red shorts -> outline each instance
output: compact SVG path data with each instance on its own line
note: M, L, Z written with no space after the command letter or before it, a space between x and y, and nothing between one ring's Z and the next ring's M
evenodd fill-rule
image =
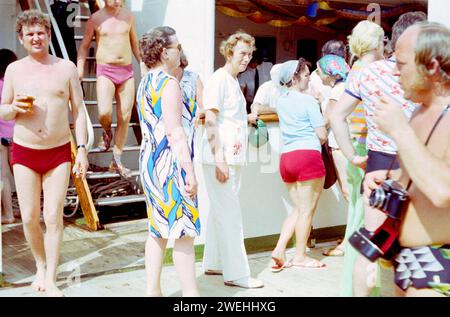
M31 169L37 173L42 175L66 162L71 162L71 145L70 142L54 148L46 149L34 149L26 147L13 143L12 148L11 165L18 164L22 165Z
M280 173L282 178L285 183L293 183L299 181L306 181L324 177L326 174L325 168L320 151L314 150L297 150L281 154L280 161Z

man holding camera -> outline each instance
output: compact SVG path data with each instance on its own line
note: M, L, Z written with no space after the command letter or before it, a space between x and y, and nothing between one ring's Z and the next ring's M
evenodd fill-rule
M410 202L401 221L399 236L401 250L395 258L395 282L399 288L403 290L402 295L411 296L450 296L450 111L450 30L445 26L435 23L420 23L409 28L402 34L397 43L395 53L397 66L395 75L400 76L400 82L405 98L422 105L414 113L409 123L401 109L388 98L383 97L376 105L373 119L380 129L394 140L398 148L401 175L399 181L404 187L409 182L413 183L408 192ZM379 171L366 176L364 184L366 197L373 191L386 180L386 171Z
M397 149L394 141L379 129L377 125L373 120L373 114L375 105L380 99L382 95L387 95L399 110L403 111L409 118L414 110L416 105L404 98L403 92L398 82L398 76L394 76L395 58L390 58L371 63L362 70L358 78L346 84L346 92L333 108L330 114L330 123L339 147L350 162L365 169L366 176L381 170L387 170L392 164L393 168L399 168L396 158ZM371 296L377 295L379 289L375 287L379 279L378 268L377 264L371 262L361 255L355 259L353 270L353 296ZM353 148L346 119L362 100L368 131L366 145L368 152L368 157L358 156ZM361 235L373 233L386 220L386 215L377 209L369 206L368 201L364 200L364 227L359 230ZM422 12L408 12L399 17L392 30L392 45L394 45L399 37L408 27L417 22L426 20L426 15Z

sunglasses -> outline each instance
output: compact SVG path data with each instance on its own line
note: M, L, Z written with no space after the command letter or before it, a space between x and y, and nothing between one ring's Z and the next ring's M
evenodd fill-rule
M182 46L179 42L176 46L172 46L174 45L166 47L166 49L171 49L171 48L175 49L179 49L177 50L182 51Z

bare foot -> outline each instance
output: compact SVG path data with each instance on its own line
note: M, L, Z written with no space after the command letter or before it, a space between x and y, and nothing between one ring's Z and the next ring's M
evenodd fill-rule
M322 268L326 266L325 264L316 259L308 257L305 256L305 257L301 259L295 258L292 261L292 265L293 267L310 268Z
M132 171L121 164L116 163L114 160L110 163L109 170L111 172L115 172L120 174L122 178L128 179L126 178L131 178L132 175Z
M15 222L15 220L14 216L10 216L12 217L2 217L1 220L1 224L11 224Z
M282 271L285 268L291 267L293 265L289 262L291 261L286 261L286 258L284 252L278 252L275 250L274 250L271 255L272 257L273 265L271 266L271 270L273 273L277 273Z
M344 256L345 251L344 250L345 247L343 242L340 243L342 244L340 244L334 248L328 249L323 251L322 254L326 256L335 256L339 257L340 256Z
M343 250L345 249L345 242L344 240L341 240L337 243L339 244L335 247L338 249Z
M272 259L278 259L282 261L283 262L287 261L286 260L285 252L280 252L276 249L274 249L271 254Z
M44 283L45 277L45 270L43 269L38 269L35 276L35 279L31 285L31 287L34 291L39 292L44 292L45 290L45 281Z
M57 287L55 283L51 282L53 283L47 283L46 286L46 295L49 297L64 297L64 295L62 291Z

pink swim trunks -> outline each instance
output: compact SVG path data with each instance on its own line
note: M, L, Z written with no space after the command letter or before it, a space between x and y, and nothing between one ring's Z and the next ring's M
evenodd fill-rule
M119 86L134 76L133 68L132 64L122 66L112 65L107 65L97 64L96 70L97 74L97 78L103 76L107 78L112 81L114 85Z
M282 178L285 183L293 183L299 181L305 181L325 177L325 168L320 151L314 150L296 150L291 152L283 153L280 159L280 173Z

